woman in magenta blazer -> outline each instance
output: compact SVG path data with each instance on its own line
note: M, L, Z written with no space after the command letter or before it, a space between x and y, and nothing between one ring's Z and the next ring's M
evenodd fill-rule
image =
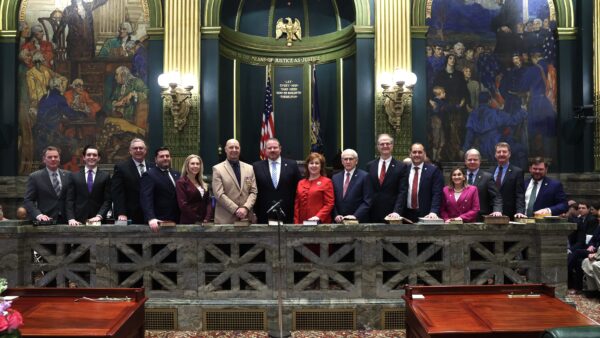
M326 177L325 162L324 156L318 153L310 153L305 162L305 178L299 181L297 186L294 211L294 224L302 224L305 220L318 221L322 223L332 223L331 213L334 206L334 191L331 179Z
M440 209L441 216L447 223L453 220L461 220L466 223L475 222L480 208L478 190L476 186L468 185L466 180L466 176L462 168L456 168L452 170L450 183L447 186L443 188L443 196L441 210Z
M187 157L182 167L180 179L176 183L177 200L180 210L180 224L209 223L213 218L213 209L207 183L203 179L203 163L201 158L197 155L192 154Z

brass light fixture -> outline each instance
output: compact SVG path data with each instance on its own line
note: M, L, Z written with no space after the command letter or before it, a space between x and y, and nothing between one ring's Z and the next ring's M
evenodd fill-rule
M396 70L394 74L386 73L382 74L381 78L382 78L381 86L383 90L382 94L383 98L383 107L385 112L388 117L388 122L396 132L400 129L402 118L404 113L405 107L410 106L412 102L413 89L417 81L417 78L415 74L411 72L403 70Z
M187 122L187 118L189 114L192 104L191 99L192 95L193 83L195 83L195 78L192 74L187 74L182 77L178 71L161 74L158 78L158 83L162 90L161 95L166 105L170 110L173 117L175 127L178 131L182 131Z

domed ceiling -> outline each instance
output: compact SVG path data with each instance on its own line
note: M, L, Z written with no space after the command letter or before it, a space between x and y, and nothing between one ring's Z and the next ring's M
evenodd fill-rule
M338 31L354 23L356 17L354 5L354 1L344 0L278 0L274 1L268 0L230 0L222 2L221 15L221 24L239 32L251 35L265 37L274 37L277 20L288 17L300 20L303 37L312 37Z

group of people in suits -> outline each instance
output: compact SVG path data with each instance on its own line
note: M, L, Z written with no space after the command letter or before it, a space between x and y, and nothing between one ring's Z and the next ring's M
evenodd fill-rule
M131 141L129 149L131 157L115 165L112 178L105 172L98 170L100 155L96 146L85 146L83 153L84 168L73 174L59 169L60 151L54 147L46 147L43 157L45 168L31 174L28 180L24 204L31 218L38 221L54 220L72 225L104 220L112 208L115 219L140 224L147 223L153 231L158 231L162 223L204 223L231 224L241 220L263 224L278 216L283 223L301 224L307 221L326 223L340 223L347 219L377 223L403 218L414 222L422 219L460 220L466 222L482 221L484 215L507 215L513 218L560 214L567 210L566 197L560 182L547 177L547 165L542 158L535 158L530 165L531 178L525 182L523 171L510 163L510 145L502 142L496 145L497 166L488 172L481 169L481 154L474 148L465 153L465 168L453 168L446 187L440 168L428 162L424 146L418 142L410 146L409 158L401 162L392 157L394 141L389 134L380 134L377 140L378 158L367 163L366 171L358 168L359 157L356 151L347 148L341 155L343 170L327 178L324 155L312 153L306 158L303 178L296 162L281 156L282 145L274 137L265 143L267 158L251 165L240 161L241 146L238 140L230 139L225 144L226 159L212 168L212 195L204 177L203 160L197 155L190 155L185 160L180 173L172 169L170 150L165 147L157 148L153 163L146 160L147 148L145 142L137 138Z

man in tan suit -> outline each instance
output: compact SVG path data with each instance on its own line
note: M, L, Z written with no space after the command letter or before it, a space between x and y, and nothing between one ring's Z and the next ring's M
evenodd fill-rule
M256 200L257 194L257 187L252 165L239 161L240 149L240 144L236 139L231 139L226 142L225 149L227 159L213 167L213 177L212 184L214 195L217 201L214 220L216 224L233 224L235 221L247 219L254 223L256 220L254 212L252 210Z

